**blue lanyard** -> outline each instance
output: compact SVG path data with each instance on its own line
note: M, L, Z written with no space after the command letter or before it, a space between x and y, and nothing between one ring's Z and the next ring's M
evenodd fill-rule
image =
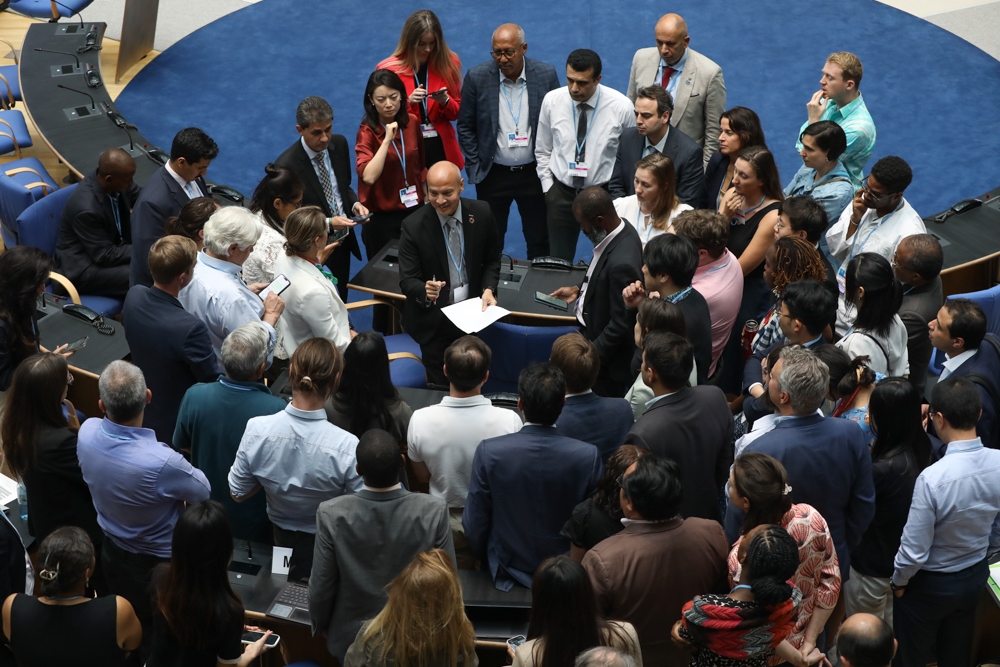
M900 203L891 213L884 217L881 221L877 222L861 244L863 247L874 233L879 229L881 225L888 221L895 213L899 211L903 204L901 200ZM852 260L855 256L858 238L859 235L856 230L848 261Z
M758 204L752 207L745 209L738 209L738 215L734 216L730 221L731 226L734 226L738 224L745 224L746 220L746 212L757 209L762 205L766 198L766 194ZM734 222L740 217L742 217L743 223Z
M239 385L232 384L228 382L223 378L219 378L219 382L225 386L236 390L243 391L257 391L257 389L252 387L247 387Z
M461 264L456 261L452 252L448 238L446 235L445 242L446 248L452 263L455 267L458 273L460 283L459 287L465 285L462 277L463 267L465 263L464 252L461 256L462 260Z
M424 114L427 118L429 124L430 122L427 101L427 96L425 96L420 102L424 112ZM414 71L413 76L415 83L416 88L421 86L421 84L416 71ZM428 69L428 80L429 78L429 67Z
M714 268L706 272L705 275L711 274L728 266L728 265L731 260L731 258L730 258L722 265Z
M730 592L730 593L734 592L739 589L752 589L751 585L740 584L740 585L735 586Z
M516 117L515 115L504 83L501 83L501 89L505 98L512 117L515 123L516 133L519 132L519 119L521 114L522 108L523 97L526 86L526 81L522 79L521 83L522 83L521 89L518 100L518 111Z
M406 171L406 158L405 139L403 135L403 128L397 126L397 131L402 147L402 154L397 148L394 139L391 143L394 150L402 166L404 179L404 183L408 189L408 181ZM384 125L380 123L384 131L387 131Z
M581 150L585 148L587 138L592 128L594 118L599 104L601 93L601 89L599 84L597 98L595 102L590 124L588 123L587 131L584 136L582 143L579 141L576 142L576 158L581 154ZM571 98L571 106L573 113L573 121L574 129L578 128L576 112L577 110L577 105Z
M679 292L664 298L669 302L675 304L680 301L687 297L693 290L693 286L689 286Z
M119 440L125 441L129 441L136 440L136 438L125 436L121 436L112 434L107 432L102 424L100 428L103 433L109 437Z
M119 238L123 240L119 209L118 206L118 196L111 197L109 194L111 206L116 226L118 232Z

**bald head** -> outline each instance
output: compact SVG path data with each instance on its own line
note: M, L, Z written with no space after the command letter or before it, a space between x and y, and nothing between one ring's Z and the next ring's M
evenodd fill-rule
M492 38L494 42L499 39L507 41L513 39L519 45L524 43L525 39L524 31L519 25L511 23L500 25L494 32Z
M508 23L502 25L495 30L492 37L492 50L494 61L505 77L513 81L520 75L523 69L525 55L527 48L524 31L519 25Z
M136 170L135 160L127 153L119 148L111 148L104 152L99 159L97 174L98 180L107 194L116 195L126 191L131 188Z
M656 44L662 60L669 65L675 65L683 56L690 41L686 23L683 18L676 14L671 13L663 16L658 20L655 29Z
M434 184L451 184L456 183L462 180L460 169L453 163L446 161L440 161L431 166L428 172L427 180L429 185Z
M611 195L605 190L598 186L591 186L581 191L574 200L572 208L575 217L585 235L597 244L599 240L595 241L595 237L601 239L619 226L620 220L614 207ZM592 230L603 230L605 234L594 234Z
M837 640L838 653L845 667L888 667L894 657L897 645L892 629L884 620L871 614L857 613L847 618L841 626Z
M452 163L447 161L439 161L429 168L427 177L428 197L429 202L441 215L448 216L453 215L459 206L461 193L464 189L464 180L461 176L460 169Z

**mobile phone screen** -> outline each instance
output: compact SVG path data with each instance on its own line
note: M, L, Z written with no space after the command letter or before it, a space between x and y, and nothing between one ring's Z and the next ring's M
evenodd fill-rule
M89 339L89 335L70 343L64 351L69 352L75 351L85 347Z
M282 293L290 286L290 282L285 275L281 274L274 279L271 284L260 293L260 299L265 300L270 293L273 292L278 295Z
M346 227L335 231L328 237L328 243L333 243L342 240L348 236L350 232L350 228Z
M535 298L536 301L563 311L568 311L569 305L567 302L539 291L535 291Z
M243 634L241 641L245 644L254 643L264 636L264 632L248 631ZM272 648L277 645L280 639L280 636L272 633L265 643L265 646Z

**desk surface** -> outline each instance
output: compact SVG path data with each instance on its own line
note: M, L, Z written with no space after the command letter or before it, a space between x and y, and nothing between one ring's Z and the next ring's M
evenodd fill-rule
M73 342L85 336L90 337L86 345L67 360L71 368L98 376L111 361L123 359L129 355L129 348L126 340L123 326L109 317L103 321L116 332L112 335L106 335L99 332L91 324L62 312L62 306L72 302L67 298L61 298L57 301L54 295L44 294L46 308L37 310L40 317L38 322L41 344L51 351L60 345Z
M944 270L951 269L995 255L1000 253L1000 187L978 197L984 202L982 206L959 215L951 215L941 224L934 220L936 215L923 218L928 232L938 238L942 245L944 254Z

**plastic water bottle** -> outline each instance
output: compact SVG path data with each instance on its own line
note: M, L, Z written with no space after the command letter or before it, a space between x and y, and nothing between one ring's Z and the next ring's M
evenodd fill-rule
M20 517L22 521L27 521L28 517L27 491L23 482L19 476L18 481L17 494Z

